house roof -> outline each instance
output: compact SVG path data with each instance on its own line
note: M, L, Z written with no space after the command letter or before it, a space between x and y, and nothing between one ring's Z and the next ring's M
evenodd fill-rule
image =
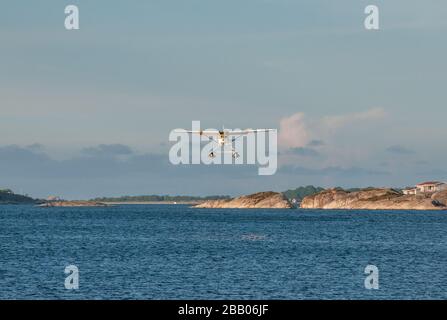
M445 184L443 182L435 181L428 181L426 182L425 182L417 184L417 186L433 185Z

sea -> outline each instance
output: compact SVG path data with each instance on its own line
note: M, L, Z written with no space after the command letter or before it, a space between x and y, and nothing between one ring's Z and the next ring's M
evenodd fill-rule
M0 299L293 299L447 299L447 213L439 211L374 211L250 209L196 209L183 205L121 205L109 207L74 208L42 208L29 205L1 205L0 210Z

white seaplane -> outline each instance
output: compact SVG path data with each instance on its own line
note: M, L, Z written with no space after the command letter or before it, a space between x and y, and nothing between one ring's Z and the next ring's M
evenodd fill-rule
M234 149L233 144L237 139L245 135L254 133L254 134L263 132L276 131L276 129L256 129L234 130L229 130L224 128L221 130L192 130L194 131L186 130L175 130L178 132L193 134L198 134L199 136L203 136L208 137L210 141L214 141L218 147L223 149L223 153L231 152L233 158L237 158L241 155ZM212 149L208 156L211 158L215 158L217 152ZM231 146L231 150L226 151L224 146Z

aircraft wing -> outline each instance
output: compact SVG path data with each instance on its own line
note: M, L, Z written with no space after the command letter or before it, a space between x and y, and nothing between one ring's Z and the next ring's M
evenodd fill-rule
M175 130L175 132L180 133L187 133L203 135L207 136L212 135L219 135L219 131L215 130L216 131L210 130L192 130L194 131L186 130Z
M228 135L242 135L252 133L267 132L272 131L276 131L276 129L246 129L244 130L230 131L226 131L225 134Z

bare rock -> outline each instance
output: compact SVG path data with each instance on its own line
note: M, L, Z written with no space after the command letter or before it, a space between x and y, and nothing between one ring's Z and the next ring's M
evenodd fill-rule
M431 198L436 203L438 203L435 205L442 206L447 206L447 190L443 190L433 194Z
M98 207L107 206L109 205L100 202L90 201L51 201L38 205L41 207Z
M195 206L193 207L197 208L274 208L289 209L294 207L282 193L272 192L260 192L254 194L242 196L237 198L232 199L216 200L209 200Z
M433 199L436 194L432 197L424 195L404 195L396 190L390 189L375 188L352 192L336 189L330 189L311 196L305 197L301 203L301 208L330 209L362 209L385 210L389 209L404 210L437 210L444 209L433 200L435 200L441 203L447 200L447 195L439 198Z

